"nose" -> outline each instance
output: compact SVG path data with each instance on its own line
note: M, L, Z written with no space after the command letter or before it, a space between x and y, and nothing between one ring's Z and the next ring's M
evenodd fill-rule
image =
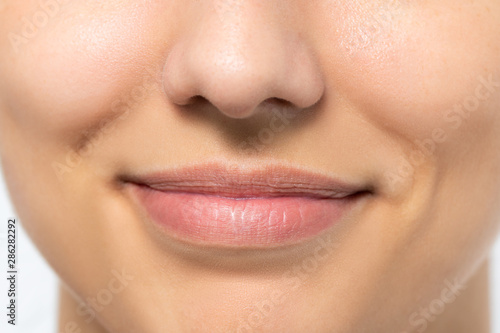
M201 17L196 25L185 29L170 49L164 68L164 89L169 101L179 105L187 105L202 98L210 103L227 116L233 118L247 118L256 113L263 102L275 99L286 102L297 108L304 109L312 106L320 100L324 91L324 82L312 49L298 31L299 27L291 28L292 24L284 24L281 12L276 11L278 6L262 5L252 1L229 1L234 6L223 6L227 1L203 1L196 16Z

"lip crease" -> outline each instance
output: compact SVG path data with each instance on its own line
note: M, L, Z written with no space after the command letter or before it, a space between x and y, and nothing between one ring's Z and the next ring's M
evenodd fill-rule
M241 168L237 166L230 167L220 164L206 164L143 175L120 177L131 191L133 196L150 218L160 229L176 239L193 244L245 248L253 247L264 248L299 243L315 236L339 222L363 195L371 193L369 186L344 182L321 174L283 166L268 166L264 168Z

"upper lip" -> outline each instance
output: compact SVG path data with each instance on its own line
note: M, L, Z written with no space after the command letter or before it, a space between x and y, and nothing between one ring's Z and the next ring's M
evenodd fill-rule
M122 181L148 187L154 190L165 192L174 192L204 194L232 198L255 198L297 196L315 198L338 199L362 192L371 192L370 187L360 184L349 183L317 172L307 171L294 167L278 165L271 165L261 168L245 168L215 163L196 165L143 175L127 176L120 177Z

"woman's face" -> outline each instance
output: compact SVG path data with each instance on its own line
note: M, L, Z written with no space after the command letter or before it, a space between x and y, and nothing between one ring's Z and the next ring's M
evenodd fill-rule
M179 1L3 0L0 4L0 149L5 176L13 201L27 231L78 302L85 301L92 307L69 309L89 321L96 320L110 332L361 332L410 330L422 327L414 313L438 297L445 286L470 277L486 256L497 234L500 193L500 2L489 0L467 1L334 1L326 0L304 1L185 0ZM318 197L329 190L329 179L341 180L363 193L343 199ZM207 215L222 214L221 224L238 221L239 225L214 227ZM256 217L267 203L269 227ZM287 223L304 213L298 227ZM318 217L306 209L318 207ZM153 191L137 184L156 186ZM274 211L284 216L271 218Z

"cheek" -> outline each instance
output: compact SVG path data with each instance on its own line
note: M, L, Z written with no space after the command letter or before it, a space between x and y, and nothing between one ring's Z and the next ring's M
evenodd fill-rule
M358 16L336 21L341 22L342 40L336 44L340 46L335 52L340 54L334 76L342 79L333 83L344 94L373 122L386 130L407 138L419 138L430 137L435 129L440 128L451 135L463 123L476 124L466 129L490 126L496 114L487 111L492 108L494 98L498 98L500 91L500 41L498 37L500 30L500 6L489 8L485 1L469 4L458 5L449 1L427 2L412 4L400 0L397 7L376 7L370 13L357 11L344 14ZM497 85L484 83L494 81Z
M0 74L4 79L0 85L0 97L16 122L32 132L67 134L78 131L113 112L111 109L137 86L142 84L147 75L152 81L159 70L153 68L151 64L159 63L154 58L152 50L160 45L159 41L163 36L157 32L160 28L151 24L157 20L151 18L158 9L144 3L140 10L134 2L124 2L120 5L113 1L104 4L94 1L74 1L63 5L46 24L37 29L32 38L25 38L23 34L26 23L20 25L18 20L14 20L3 30L13 32L20 36L22 42L15 47L8 45L6 54L0 57ZM28 18L41 9L33 4L30 8L19 9L18 16ZM151 31L146 36L143 31Z

